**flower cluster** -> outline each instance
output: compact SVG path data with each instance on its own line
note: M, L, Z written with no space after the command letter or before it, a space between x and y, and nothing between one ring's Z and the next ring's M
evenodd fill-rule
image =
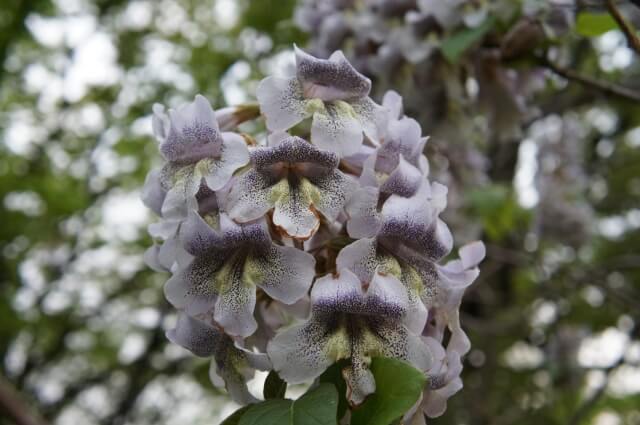
M404 115L401 97L395 92L387 92L380 106L369 97L372 82L357 71L339 50L324 61L295 48L296 75L290 78L267 77L256 88L259 107L268 131L253 138L233 131L242 120L258 116L246 113L246 106L215 111L201 95L184 107L166 112L162 106L154 107L153 128L166 163L162 169L149 173L142 199L162 220L149 228L156 242L145 255L150 267L173 273L165 286L165 297L180 311L176 328L168 332L168 338L200 356L212 357L212 381L225 386L233 399L243 404L255 401L245 385L255 369L274 370L290 384L316 379L333 363L346 359L343 375L348 386L346 398L355 407L377 388L369 366L372 357L381 356L406 360L429 377L419 408L431 417L443 413L447 398L460 389L461 356L469 350L469 341L460 326L458 311L463 292L476 278L485 247L478 241L459 248L459 259L441 263L452 250L453 238L446 224L438 217L446 206L447 187L428 180L429 165L422 151L427 141L418 122Z

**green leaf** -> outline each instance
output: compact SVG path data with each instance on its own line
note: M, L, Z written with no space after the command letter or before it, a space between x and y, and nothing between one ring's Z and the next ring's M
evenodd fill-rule
M520 207L515 197L515 194L511 185L505 184L492 184L485 186L472 189L466 193L466 198L473 214L481 218L484 230L491 241L499 241L506 237L513 231L518 228L528 220L529 213Z
M319 385L315 390L308 392L299 399L293 402L292 411L293 409L293 418L292 425L337 425L337 420L338 394L334 385L326 383Z
M241 418L244 414L251 406L252 405L248 405L241 408L237 410L225 419L223 421L220 425L238 425Z
M287 388L287 383L279 377L276 371L272 370L268 375L265 382L263 389L263 395L265 399L283 399Z
M277 399L270 400L251 406L240 418L238 425L337 425L336 413L338 404L338 394L336 389L333 385L325 383L310 391L297 400Z
M606 13L596 13L582 12L577 16L576 27L576 32L583 36L590 37L602 35L604 33L617 28L617 24L611 15Z
M406 362L400 360L388 358L373 358L371 365L371 370L375 378L376 386L376 392L368 397L360 407L353 411L351 425L388 425L408 411L418 400L426 382L426 378L423 373Z
M481 40L484 36L493 26L495 22L494 17L488 17L482 24L477 27L462 30L443 40L440 49L447 60L451 63L457 63L464 52L465 52L476 43Z
M344 416L348 407L348 403L346 399L347 385L342 374L342 369L348 364L348 360L345 359L333 364L318 378L321 383L330 383L334 385L338 392L338 399L337 418L340 419Z
M243 414L238 423L238 425L282 425L291 423L291 415L290 411L293 406L293 401L282 399L272 399L252 406Z

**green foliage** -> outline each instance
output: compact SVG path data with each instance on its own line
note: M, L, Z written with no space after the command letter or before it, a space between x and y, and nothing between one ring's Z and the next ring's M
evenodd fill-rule
M237 410L223 421L220 425L239 425L240 421L243 416L252 406L253 405L247 405Z
M602 35L604 33L617 28L617 23L609 13L602 13L580 12L576 19L576 25L575 29L577 33L583 36L590 37Z
M400 417L412 407L419 398L426 383L426 378L422 372L403 361L395 359L377 357L372 359L371 370L376 380L376 392L368 397L364 403L352 413L352 425L388 425Z
M509 186L502 184L493 184L488 186L472 190L467 193L467 198L472 211L481 218L485 232L491 240L498 241L503 239L519 225L524 224L527 217L526 213L518 204L514 196L513 190Z
M345 414L349 406L346 399L347 385L342 374L342 369L349 364L347 360L342 360L335 363L328 368L319 378L319 383L330 383L334 385L337 390L339 395L337 413L337 420L341 419Z
M338 404L338 394L334 386L330 384L322 384L316 388L309 391L297 400L275 399L262 402L248 408L241 416L237 424L242 425L336 425L336 412ZM233 424L237 422L229 422Z
M250 1L245 11L243 19L245 25L269 34L273 37L276 43L290 43L294 42L303 45L307 35L303 33L294 26L291 20L294 8L297 4L297 0L261 0L259 1Z
M493 17L489 17L480 25L474 28L469 28L462 30L443 40L440 48L443 54L448 61L454 64L458 62L464 53L483 38L487 32L491 30L495 24L495 21Z

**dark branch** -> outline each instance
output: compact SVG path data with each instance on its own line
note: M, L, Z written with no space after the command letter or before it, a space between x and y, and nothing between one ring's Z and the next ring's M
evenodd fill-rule
M568 80L576 82L595 89L606 95L617 97L622 99L629 100L636 102L640 102L640 92L634 90L626 87L580 74L570 69L562 67L545 58L540 58L541 64L556 74Z
M607 0L606 3L607 9L612 16L615 20L624 34L630 47L638 54L640 55L640 40L637 36L633 27L625 19L615 5L614 0Z

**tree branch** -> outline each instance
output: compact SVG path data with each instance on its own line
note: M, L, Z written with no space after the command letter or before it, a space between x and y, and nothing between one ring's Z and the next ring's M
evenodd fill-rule
M640 102L640 92L634 90L629 88L606 81L599 80L595 78L580 74L570 69L562 67L545 58L540 58L541 64L556 74L571 81L577 82L589 87L596 89L606 95L612 96L636 102Z
M16 425L48 425L40 416L33 413L31 409L22 398L18 392L4 377L0 376L0 411L4 412Z
M615 5L614 0L606 0L606 5L607 9L612 16L615 20L624 34L630 47L638 54L640 55L640 40L635 33L635 29L625 19Z

